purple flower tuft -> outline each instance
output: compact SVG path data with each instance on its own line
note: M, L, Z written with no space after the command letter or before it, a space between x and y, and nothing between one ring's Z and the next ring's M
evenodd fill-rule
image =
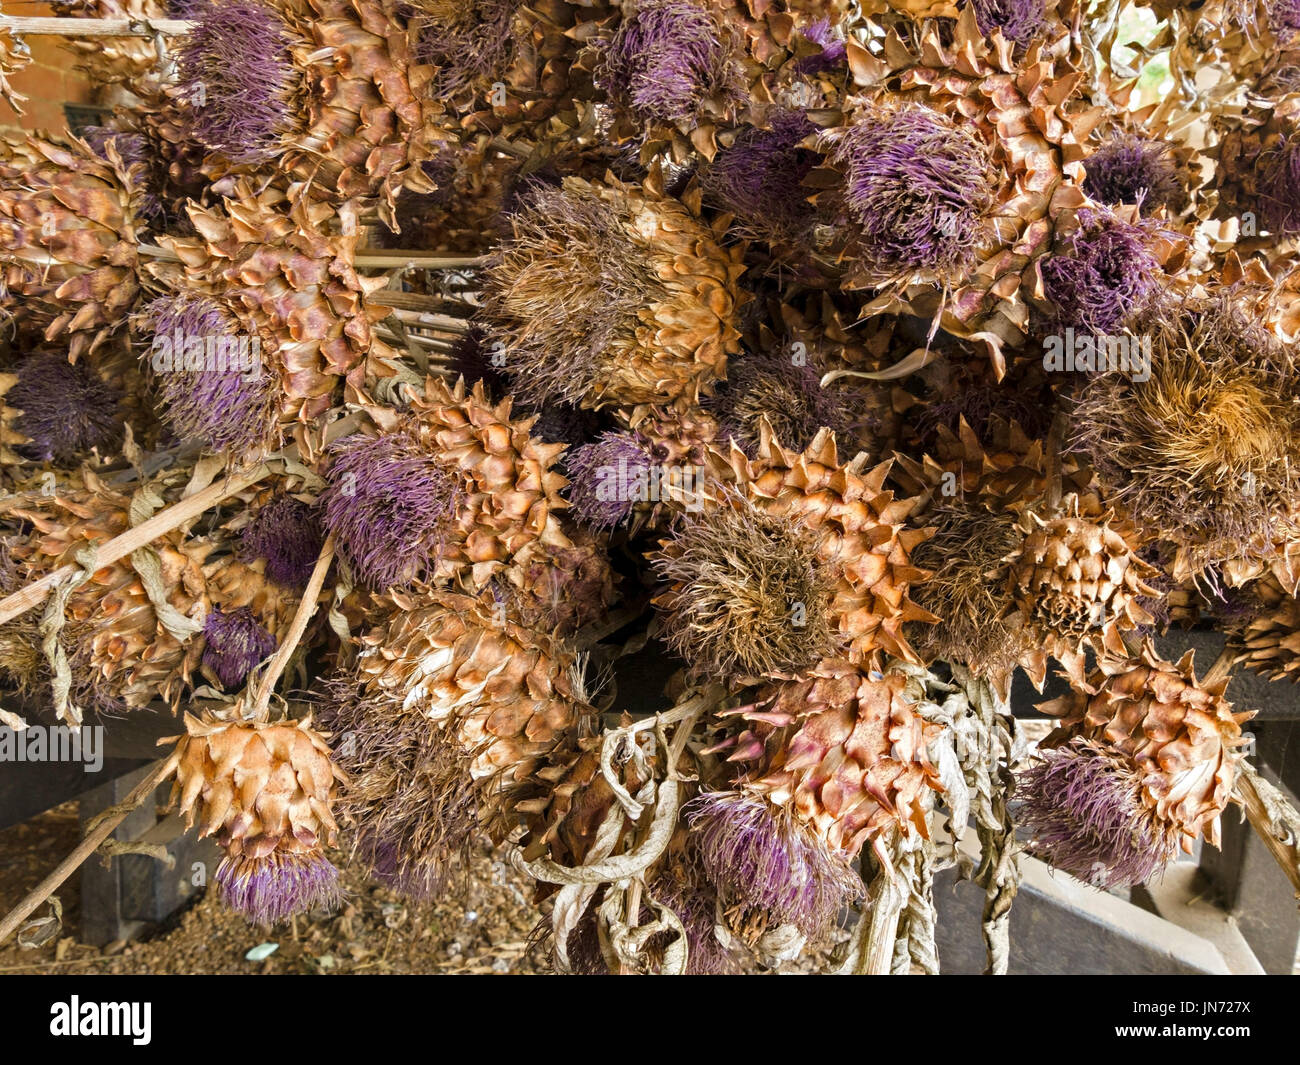
M193 133L196 139L238 164L264 162L275 155L293 120L289 100L294 71L288 48L290 37L283 22L272 8L255 0L224 0L195 6L189 17L198 23L186 38L179 60L179 91L193 106Z
M923 269L949 271L969 266L984 231L984 214L992 206L991 158L987 147L970 132L936 112L919 105L906 105L898 110L878 110L849 127L832 149L832 158L845 172L844 202L850 220L860 228L861 255L873 269L888 271Z
M277 641L257 619L249 607L242 607L230 612L215 609L209 613L204 626L205 644L201 664L215 673L223 688L231 691L242 687L249 672L276 650Z
M1132 314L1144 308L1160 289L1162 272L1158 261L1148 247L1151 229L1125 222L1110 212L1084 208L1079 211L1080 227L1063 240L1063 247L1044 261L1042 269L1046 297L1056 305L1056 323L1107 334L1120 328Z
M281 496L271 500L259 509L242 531L242 550L246 557L265 560L265 573L279 584L294 588L304 587L321 551L324 538L317 509L291 496Z
M807 232L815 220L815 212L801 183L818 161L818 153L797 145L818 129L802 111L782 110L771 115L770 129L746 127L737 137L732 147L719 152L701 173L704 190L734 215L742 225L757 235L792 240Z
M261 358L260 338L241 335L239 321L209 299L178 295L155 299L143 309L152 326L154 338L149 357L163 408L163 419L181 439L197 441L215 452L227 451L237 454L262 447L273 433L278 383Z
M765 416L783 446L797 450L805 449L823 427L838 433L848 432L854 417L839 395L821 388L821 369L810 359L796 365L788 352L765 351L746 354L729 363L727 382L703 404L721 421L721 438L731 437L751 458L756 456L760 441L760 419Z
M228 856L219 864L215 879L221 900L230 908L257 924L270 925L318 908L333 911L342 902L343 892L338 869L322 853L286 853L277 851L266 857Z
M842 907L862 894L862 882L846 861L831 852L789 814L758 798L735 793L711 792L693 798L684 811L691 828L699 833L698 846L706 873L727 905L739 904L745 909L763 914L772 925L791 924L811 939L821 936L829 929Z
M1136 768L1129 769L1088 742L1077 739L1064 747L1040 751L1042 761L1018 775L1015 796L1022 801L1018 821L1032 835L1031 850L1050 864L1104 890L1146 882L1174 856L1176 845L1170 836L1157 830L1152 814L1143 809L1140 795L1141 781Z
M734 90L730 40L710 13L692 0L651 0L623 19L605 51L595 80L616 102L642 120L672 122L691 119L707 98Z
M1134 134L1120 134L1109 139L1085 160L1086 175L1084 186L1086 193L1095 200L1113 206L1124 204L1138 204L1144 215L1163 205L1176 212L1186 205L1187 193L1172 155L1172 146L1167 142L1148 139Z
M979 30L987 37L995 30L1001 30L1002 36L1008 41L1019 46L1026 46L1043 31L1047 24L1044 0L969 0L973 5ZM958 5L960 9L966 6L964 2Z
M322 496L325 528L335 536L341 554L348 560L360 581L374 590L407 585L431 572L440 558L448 531L455 522L464 492L460 480L409 436L397 433L371 438L354 434L333 446L334 457L327 474L329 486Z
M1279 42L1289 45L1300 33L1300 0L1274 0L1266 9L1267 21L1272 32Z
M1300 232L1300 136L1284 137L1279 146L1259 158L1262 172L1259 184L1259 191L1262 223L1269 232L1279 236L1293 236Z
M75 462L86 450L111 447L121 439L123 420L118 410L121 393L109 385L84 363L71 364L63 354L41 353L31 356L18 365L16 373L18 379L4 397L4 405L22 412L13 425L29 441L14 448L20 455L32 461L64 464Z
M613 528L631 516L635 503L645 495L637 489L648 484L650 470L655 463L646 442L635 433L623 431L608 431L594 442L574 449L563 458L570 482L568 493L574 516L580 521L598 529Z
M510 30L520 0L473 0L469 3L443 6L448 15L421 14L417 20L417 36L412 58L417 63L435 68L429 90L435 99L446 99L474 88L476 84L503 75L514 46L514 36Z
M806 56L796 63L796 69L803 74L814 75L837 67L845 62L847 55L846 41L837 33L829 18L824 18L802 29L803 36L809 41L822 46L820 54Z

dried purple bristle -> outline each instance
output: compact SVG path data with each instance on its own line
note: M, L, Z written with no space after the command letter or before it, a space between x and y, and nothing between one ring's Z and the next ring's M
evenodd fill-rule
M1042 33L1047 24L1044 0L970 0L975 12L977 25L984 36L990 36L994 30L1000 30L1006 40L1021 47L1026 46ZM964 2L958 5L959 9L966 7Z
M456 517L464 492L460 480L409 437L401 433L372 437L352 435L333 446L334 457L327 474L329 486L322 496L324 526L335 537L340 551L363 584L375 590L407 585L432 571L441 556L446 537Z
M265 560L265 573L278 583L293 588L304 588L321 551L324 539L319 514L315 507L290 496L281 496L271 500L257 510L243 530L241 544L246 557Z
M817 129L802 111L782 110L771 115L770 129L747 127L739 134L731 147L720 152L701 172L701 181L706 192L734 215L742 225L757 235L792 240L807 232L814 222L815 212L800 184L820 159L815 151L797 146Z
M642 120L674 122L691 119L706 99L733 90L730 40L710 13L691 0L651 0L623 19L605 50L595 81L618 103Z
M822 46L820 54L806 56L796 62L796 69L803 74L814 75L837 67L843 64L847 57L846 41L839 35L829 18L824 18L802 29L803 36L809 41Z
M861 894L862 882L845 861L828 850L787 813L762 800L737 793L709 792L694 798L683 812L698 837L700 856L707 874L727 904L739 903L766 916L772 925L791 924L811 939L826 933L842 908Z
M212 150L221 152L236 164L263 162L274 156L293 121L288 97L295 74L288 48L291 39L283 22L272 8L255 0L224 0L194 6L188 17L196 21L180 53L178 86L182 97L193 105L193 136Z
M278 382L262 359L261 338L243 333L239 321L210 299L176 295L157 298L142 310L152 327L154 341L146 355L161 402L163 419L180 439L198 442L215 452L243 453L265 445L275 430L274 417L279 394Z
M70 464L92 448L107 449L121 440L123 420L118 409L122 395L84 363L72 364L60 353L40 353L31 356L18 365L16 373L18 379L3 398L4 406L23 412L14 422L14 428L28 438L28 442L15 446L17 453L30 461Z
M254 923L270 925L319 908L332 911L340 905L344 895L338 869L321 853L286 853L277 851L266 857L228 856L219 864L215 880L222 902Z
M568 494L574 516L580 521L598 529L613 528L629 518L639 497L636 486L648 484L650 470L655 464L647 443L638 434L625 431L608 431L592 443L573 449L563 457L569 481Z
M755 457L760 443L760 420L765 417L783 446L797 450L805 449L823 427L838 433L848 432L854 418L841 396L821 387L822 370L814 361L806 356L796 363L789 351L761 351L747 354L728 363L728 380L703 405L719 419L722 439L732 438L750 457Z
M1300 232L1300 138L1293 135L1284 138L1278 147L1260 158L1260 165L1263 172L1259 184L1259 192L1262 224L1269 232L1279 236L1292 236Z
M223 687L228 690L236 690L242 687L250 671L276 650L277 641L257 619L249 607L242 607L230 612L214 609L208 615L204 627L205 645L201 663L214 672Z
M1270 29L1279 42L1289 45L1295 37L1300 36L1300 0L1275 0L1265 8Z
M988 148L972 134L938 113L919 105L908 105L896 110L878 110L848 128L832 150L832 157L845 173L844 204L850 219L859 229L860 254L872 268L890 271L920 269L950 271L968 266L984 233L984 214L992 205L991 157Z
M520 0L474 0L462 6L454 17L435 16L423 11L417 17L418 33L412 57L415 63L434 67L430 90L434 99L446 99L473 88L478 84L503 74L514 47L511 25Z
M994 385L964 384L945 393L944 398L927 405L916 419L917 434L928 443L941 425L957 435L963 418L980 441L990 443L989 430L994 420L1015 421L1031 439L1046 434L1050 425L1050 396Z
M1152 815L1140 804L1140 776L1084 741L1076 740L1063 747L1040 751L1042 761L1017 776L1016 797L1022 804L1017 820L1032 835L1031 850L1050 864L1103 890L1145 883L1174 856L1175 844L1155 827Z
M1055 323L1105 334L1118 330L1131 315L1143 309L1160 289L1162 274L1160 264L1148 246L1152 230L1125 222L1110 212L1084 208L1079 211L1080 227L1064 239L1061 249L1045 259L1041 267L1046 297L1056 306Z
M1110 205L1138 204L1142 213L1147 214L1163 205L1174 211L1181 210L1187 201L1187 191L1179 175L1170 144L1132 134L1120 134L1109 139L1085 160L1086 175L1083 189L1093 200Z

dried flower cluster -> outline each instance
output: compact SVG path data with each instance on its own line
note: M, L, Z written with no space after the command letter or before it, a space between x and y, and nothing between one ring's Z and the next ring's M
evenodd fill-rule
M129 103L81 133L0 137L0 701L42 700L71 725L162 705L186 714L174 743L179 810L223 848L220 896L255 922L273 922L341 902L329 848L341 845L395 892L428 898L453 887L469 845L494 842L534 883L544 942L560 972L732 972L828 940L853 907L895 963L931 969L934 868L972 815L985 853L977 875L1001 914L1027 854L1105 890L1156 877L1179 852L1217 841L1220 818L1238 793L1249 711L1225 695L1232 666L1300 679L1300 7L1160 6L1161 31L1131 51L1134 79L1095 12L1043 0L184 0L168 9L192 26L162 52L142 38L69 43L97 81ZM1005 705L1018 672L1041 690L1055 662L1070 693L1046 705L1060 729L1023 761ZM1154 643L1178 623L1217 627L1230 649L1209 671L1165 659ZM0 30L0 108L22 100L23 18Z

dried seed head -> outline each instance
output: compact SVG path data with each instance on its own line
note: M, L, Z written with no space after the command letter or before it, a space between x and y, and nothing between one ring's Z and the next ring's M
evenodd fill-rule
M193 106L193 135L212 150L221 152L236 164L263 162L276 155L283 137L292 127L294 113L289 100L296 77L289 51L290 34L273 8L255 0L224 0L196 5L189 17L198 23L186 37L180 56L179 91Z
M515 46L512 23L520 4L518 0L424 0L412 22L418 28L412 59L419 64L427 64L435 69L429 90L435 99L447 100L503 75Z
M682 812L687 822L696 833L703 867L718 891L734 928L751 928L759 934L768 928L790 923L811 939L825 935L841 909L862 894L862 881L843 858L831 853L815 834L784 809L743 793L709 792L694 798Z
M1279 236L1293 236L1300 232L1300 138L1293 134L1283 137L1278 144L1260 157L1259 164L1261 171L1259 186L1261 221L1267 230Z
M1071 422L1072 444L1094 466L1105 494L1179 544L1180 557L1173 575L1178 581L1228 559L1248 557L1260 550L1257 540L1268 545L1288 520L1300 483L1300 382L1287 349L1228 300L1188 301L1137 323L1138 334L1151 339L1151 377L1142 383L1114 374L1092 376L1081 388Z
M788 352L764 351L745 355L731 361L727 381L704 405L720 422L719 439L733 439L750 457L755 457L760 443L762 421L766 421L782 445L799 450L808 447L821 429L826 428L837 434L847 433L853 422L853 416L842 396L822 388L822 368L810 357L796 363Z
M322 548L324 539L319 514L315 507L290 496L280 496L272 499L257 510L242 531L242 549L246 557L265 560L265 573L279 583L291 588L300 588L305 586Z
M845 172L844 205L851 222L857 227L860 254L871 268L887 272L918 270L958 271L971 264L985 230L985 214L993 204L992 162L988 148L981 140L940 113L919 105L910 104L897 108L877 108L858 119L832 147L831 157Z
M663 612L665 638L672 649L699 672L734 677L756 677L797 673L841 649L832 607L837 576L819 555L818 535L787 520L775 518L740 500L701 513L686 515L652 561L657 577L671 586L657 601Z
M597 529L612 528L627 520L633 512L636 502L646 499L651 469L655 464L648 443L636 433L610 430L593 443L575 448L564 457L564 466L569 478L568 496L575 518Z
M705 100L732 90L735 77L732 67L731 38L727 29L704 7L690 0L647 0L620 21L618 30L605 48L595 80L617 104L642 120L672 122L690 120Z
M1055 253L1045 258L1041 268L1046 298L1054 304L1054 322L1062 327L1071 326L1100 334L1116 332L1133 314L1145 308L1161 289L1162 269L1148 245L1153 231L1147 227L1126 222L1111 212L1084 208L1079 211L1079 227L1060 241Z
M280 384L261 358L260 338L248 336L236 318L210 299L181 295L158 298L146 306L142 313L154 336L151 362L156 364L152 374L161 402L163 419L180 438L200 443L213 451L239 454L264 448L273 437ZM158 358L161 350L171 352L168 360Z
M21 413L13 422L14 428L28 440L14 447L19 455L30 460L65 465L75 463L89 450L111 448L121 441L123 420L118 408L123 395L84 363L71 364L62 353L40 353L27 357L16 369L17 381L4 396L4 405Z
M1112 136L1085 160L1086 176L1083 188L1093 200L1112 206L1139 204L1144 215L1164 206L1175 212L1182 210L1188 199L1187 189L1181 177L1169 142L1151 139L1130 133L1120 133Z
M274 651L277 645L275 637L264 628L249 607L241 607L229 613L215 608L208 614L204 627L205 645L201 664L216 675L223 688L236 691L243 686L248 673Z
M335 444L327 475L328 487L321 497L325 529L334 535L339 549L362 583L374 590L406 585L431 573L441 555L447 535L455 523L464 492L461 479L407 433L394 433L375 437L351 436Z
M1000 29L1005 40L1024 48L1047 27L1044 0L969 0L975 10L977 24L981 32L987 36ZM959 9L965 7L965 0L958 5Z
M252 922L268 926L317 909L335 910L344 898L338 869L321 853L274 853L264 857L252 858L245 855L224 857L214 877L223 903Z
M1142 775L1135 767L1096 744L1078 738L1064 746L1040 752L1040 762L1017 775L1015 798L1021 802L1017 820L1032 838L1031 849L1038 857L1104 891L1146 882L1177 854L1177 835L1161 829L1141 798Z
M818 128L801 111L781 109L771 115L768 130L747 126L738 134L732 146L719 152L701 171L701 180L706 193L736 216L739 227L759 238L792 241L805 236L817 217L801 184L820 158L815 151L798 145Z

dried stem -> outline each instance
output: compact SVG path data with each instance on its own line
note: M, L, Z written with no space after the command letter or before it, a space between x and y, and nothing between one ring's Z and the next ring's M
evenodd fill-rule
M96 564L102 568L115 562L269 476L273 472L275 460L297 458L299 448L295 445L260 463L223 479L157 513L147 520L100 545L96 551ZM68 563L0 600L0 626L44 602L56 586L80 572L78 564ZM326 431L326 439L336 439L356 426L360 416L350 415L331 424Z
M268 664L260 679L250 714L252 720L262 720L276 683L282 674L318 607L320 593L334 555L335 547L332 533L326 540L311 574L288 631L276 653Z
M1266 780L1252 767L1242 761L1235 790L1245 809L1247 818L1295 888L1295 897L1300 901L1300 815L1279 789Z
M173 751L168 757L156 763L152 769L111 813L97 822L74 851L64 860L0 921L0 943L10 936L82 863L94 853L131 811L140 805L175 769L179 760L179 752Z
M135 19L30 17L0 16L0 29L7 29L17 35L45 36L52 35L83 38L90 37L135 37L152 38L159 34L170 35L182 35L190 32L196 23L188 20L143 18Z
M353 257L353 266L364 269L471 269L484 266L488 260L486 256L469 257L463 256L439 256L420 251L392 251L380 249L358 249ZM141 243L137 247L137 253L163 262L181 262L180 258L174 251L155 245ZM375 293L369 299L382 303Z

